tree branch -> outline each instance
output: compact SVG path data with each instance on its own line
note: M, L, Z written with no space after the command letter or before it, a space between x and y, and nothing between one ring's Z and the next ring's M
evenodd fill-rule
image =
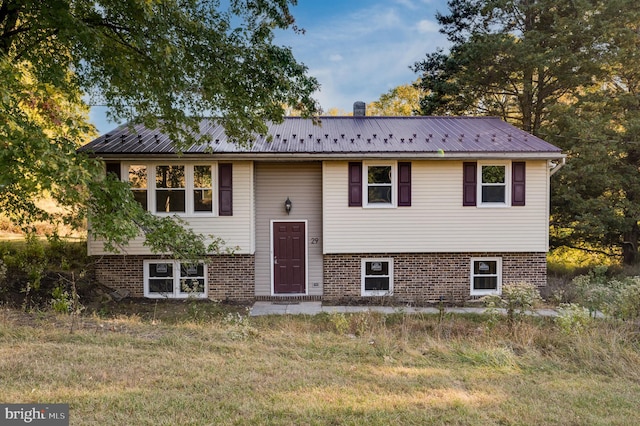
M0 8L0 22L4 28L2 36L0 36L0 51L6 55L8 55L12 45L13 39L13 35L10 34L14 29L18 21L22 5L17 6L13 3L10 7L8 0L4 0Z

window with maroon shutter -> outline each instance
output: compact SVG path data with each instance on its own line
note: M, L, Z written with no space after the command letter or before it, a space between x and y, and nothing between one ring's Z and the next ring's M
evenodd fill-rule
M105 163L106 169L106 173L109 174L110 173L114 175L119 181L121 178L121 166L120 162L107 162Z
M512 206L524 206L525 202L526 164L525 162L512 162Z
M477 188L477 163L473 162L463 162L463 206L476 206Z
M219 202L219 216L232 216L233 209L232 202L232 164L218 164L218 178L219 186L218 184Z
M362 191L363 187L362 182L362 162L351 162L348 164L349 182L349 192L348 199L349 207L362 207Z
M398 162L398 206L411 206L411 162Z

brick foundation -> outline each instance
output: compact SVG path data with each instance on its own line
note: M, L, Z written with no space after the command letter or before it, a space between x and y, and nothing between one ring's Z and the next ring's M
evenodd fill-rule
M207 269L208 279L208 298L216 300L246 302L254 300L254 255L229 255L211 256ZM110 288L128 291L130 297L144 297L143 261L162 258L158 256L139 256L135 255L117 256L97 256L95 270L95 276L98 282Z
M390 303L404 303L423 304L437 302L442 297L445 302L457 304L470 299L470 266L471 258L482 257L502 257L502 285L524 281L534 284L540 288L546 286L546 253L529 252L527 253L430 253L388 254L336 254L324 256L324 293L323 300L330 303L380 303L385 297L361 296L361 258L393 258L394 277L393 292Z
M285 299L294 301L307 300L320 300L330 303L379 303L389 297L361 296L361 258L393 258L394 268L394 293L389 303L427 304L439 301L441 296L446 303L457 304L470 299L470 258L483 257L502 257L502 284L525 281L536 285L541 288L546 286L546 253L540 252L523 253L477 253L339 254L325 255L323 265L324 273L323 296L303 296ZM247 302L258 300L285 300L281 297L255 297L255 272L253 255L222 255L211 257L208 269L209 298L224 301ZM127 290L131 297L143 297L143 260L148 259L159 259L159 256L102 256L97 259L95 270L96 279L102 284L114 289Z

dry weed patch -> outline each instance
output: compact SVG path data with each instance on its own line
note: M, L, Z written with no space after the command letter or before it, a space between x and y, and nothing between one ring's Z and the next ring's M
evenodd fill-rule
M115 319L87 318L73 335L47 317L29 324L15 320L19 317L7 314L0 317L0 400L8 402L62 402L71 404L71 423L108 425L317 424L627 424L637 413L637 396L640 392L640 363L637 336L624 324L602 322L583 337L567 336L553 322L530 319L515 327L484 322L479 317L411 315L360 314L345 317L350 326L346 333L339 332L328 315L249 318L160 323L144 319L121 317Z

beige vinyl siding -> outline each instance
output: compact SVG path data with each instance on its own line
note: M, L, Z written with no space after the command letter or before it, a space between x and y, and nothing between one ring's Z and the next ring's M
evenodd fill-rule
M323 280L322 269L323 262L322 249L322 168L320 162L286 163L264 163L256 162L255 167L256 211L256 247L255 262L256 296L268 296L272 295L271 270L272 266L271 229L271 221L307 221L306 235L307 239L307 295L322 295L322 284ZM288 216L284 209L284 203L288 196L292 203L292 210Z
M548 217L549 175L546 161L536 160L526 162L526 205L522 207L462 207L462 161L439 160L435 161L412 161L412 207L375 208L348 207L348 161L326 161L323 166L324 242L324 253L484 252L488 251L535 252L547 251L548 245Z
M219 216L215 215L203 216L181 216L192 228L195 232L206 236L211 235L222 238L225 242L225 246L234 248L239 247L234 251L239 254L251 254L255 251L253 230L254 226L253 207L253 163L249 161L233 162L233 216ZM139 236L121 250L123 254L136 255L142 255L151 254L150 250L143 245L144 239ZM90 238L88 242L88 251L90 255L112 254L104 251L102 241ZM217 200L217 192L213 193Z

